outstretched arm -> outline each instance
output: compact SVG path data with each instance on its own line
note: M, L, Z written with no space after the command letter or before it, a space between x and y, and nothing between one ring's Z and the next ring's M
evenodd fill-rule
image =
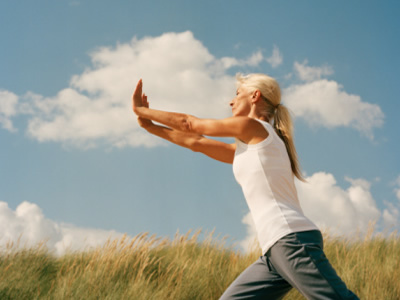
M253 138L265 138L265 130L260 123L249 117L233 117L219 120L209 119L201 119L187 114L163 111L151 109L142 105L142 100L145 96L142 92L142 80L139 80L132 98L133 111L140 117L144 119L149 119L163 124L171 128L182 132L221 137L235 137L247 143L251 142Z
M207 138L201 135L178 131L173 129L161 126L154 124L150 124L152 125L144 127L148 132L171 142L178 145L189 149L196 152L200 152L216 160L223 162L232 164L236 147L236 144L229 144L215 140Z
M148 119L138 117L139 125L145 129L150 133L162 138L168 141L196 152L200 152L216 160L223 162L232 164L236 147L236 144L229 144L206 138L198 134L188 132L184 132L162 126L157 125ZM142 95L142 106L148 108L149 106L146 95Z

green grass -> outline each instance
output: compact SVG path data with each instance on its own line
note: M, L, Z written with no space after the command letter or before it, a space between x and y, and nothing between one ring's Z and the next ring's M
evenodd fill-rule
M215 239L210 235L200 242L198 232L194 234L178 235L172 241L142 234L132 239L125 238L109 242L104 246L88 252L74 252L57 257L49 253L43 245L27 249L10 246L0 252L0 299L136 299L140 300L159 299L189 300L194 299L217 299L234 279L249 265L259 257L259 250L244 254L225 246L224 241ZM351 290L358 294L361 299L400 299L400 237L395 235L388 238L370 235L353 241L325 236L325 253L336 270ZM297 291L292 290L285 299L304 299Z

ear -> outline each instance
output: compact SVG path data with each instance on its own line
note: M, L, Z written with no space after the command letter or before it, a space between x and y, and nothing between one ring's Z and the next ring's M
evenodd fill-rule
M260 90L255 90L252 95L252 103L257 103L262 97L261 98L261 94Z

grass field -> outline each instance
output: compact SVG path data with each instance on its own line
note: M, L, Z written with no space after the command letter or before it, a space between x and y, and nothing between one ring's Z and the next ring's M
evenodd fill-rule
M24 249L9 245L0 251L0 299L146 299L172 299L176 300L203 299L218 299L229 284L249 265L258 258L260 254L258 249L246 254L225 246L223 239L216 239L211 235L200 240L199 233L178 235L172 240L162 239L143 234L131 239L124 238L110 242L100 248L89 251L71 253L58 257L51 255L42 244L34 248ZM373 299L396 300L400 299L400 237L395 235L385 238L371 235L350 241L325 235L325 252L334 267L347 285L363 299ZM293 289L285 299L304 299Z

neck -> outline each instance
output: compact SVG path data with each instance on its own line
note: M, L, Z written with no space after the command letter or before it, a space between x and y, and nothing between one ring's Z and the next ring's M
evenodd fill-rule
M264 121L269 122L268 118L265 116L261 114L260 113L260 112L254 109L252 109L249 114L248 117L261 120Z

